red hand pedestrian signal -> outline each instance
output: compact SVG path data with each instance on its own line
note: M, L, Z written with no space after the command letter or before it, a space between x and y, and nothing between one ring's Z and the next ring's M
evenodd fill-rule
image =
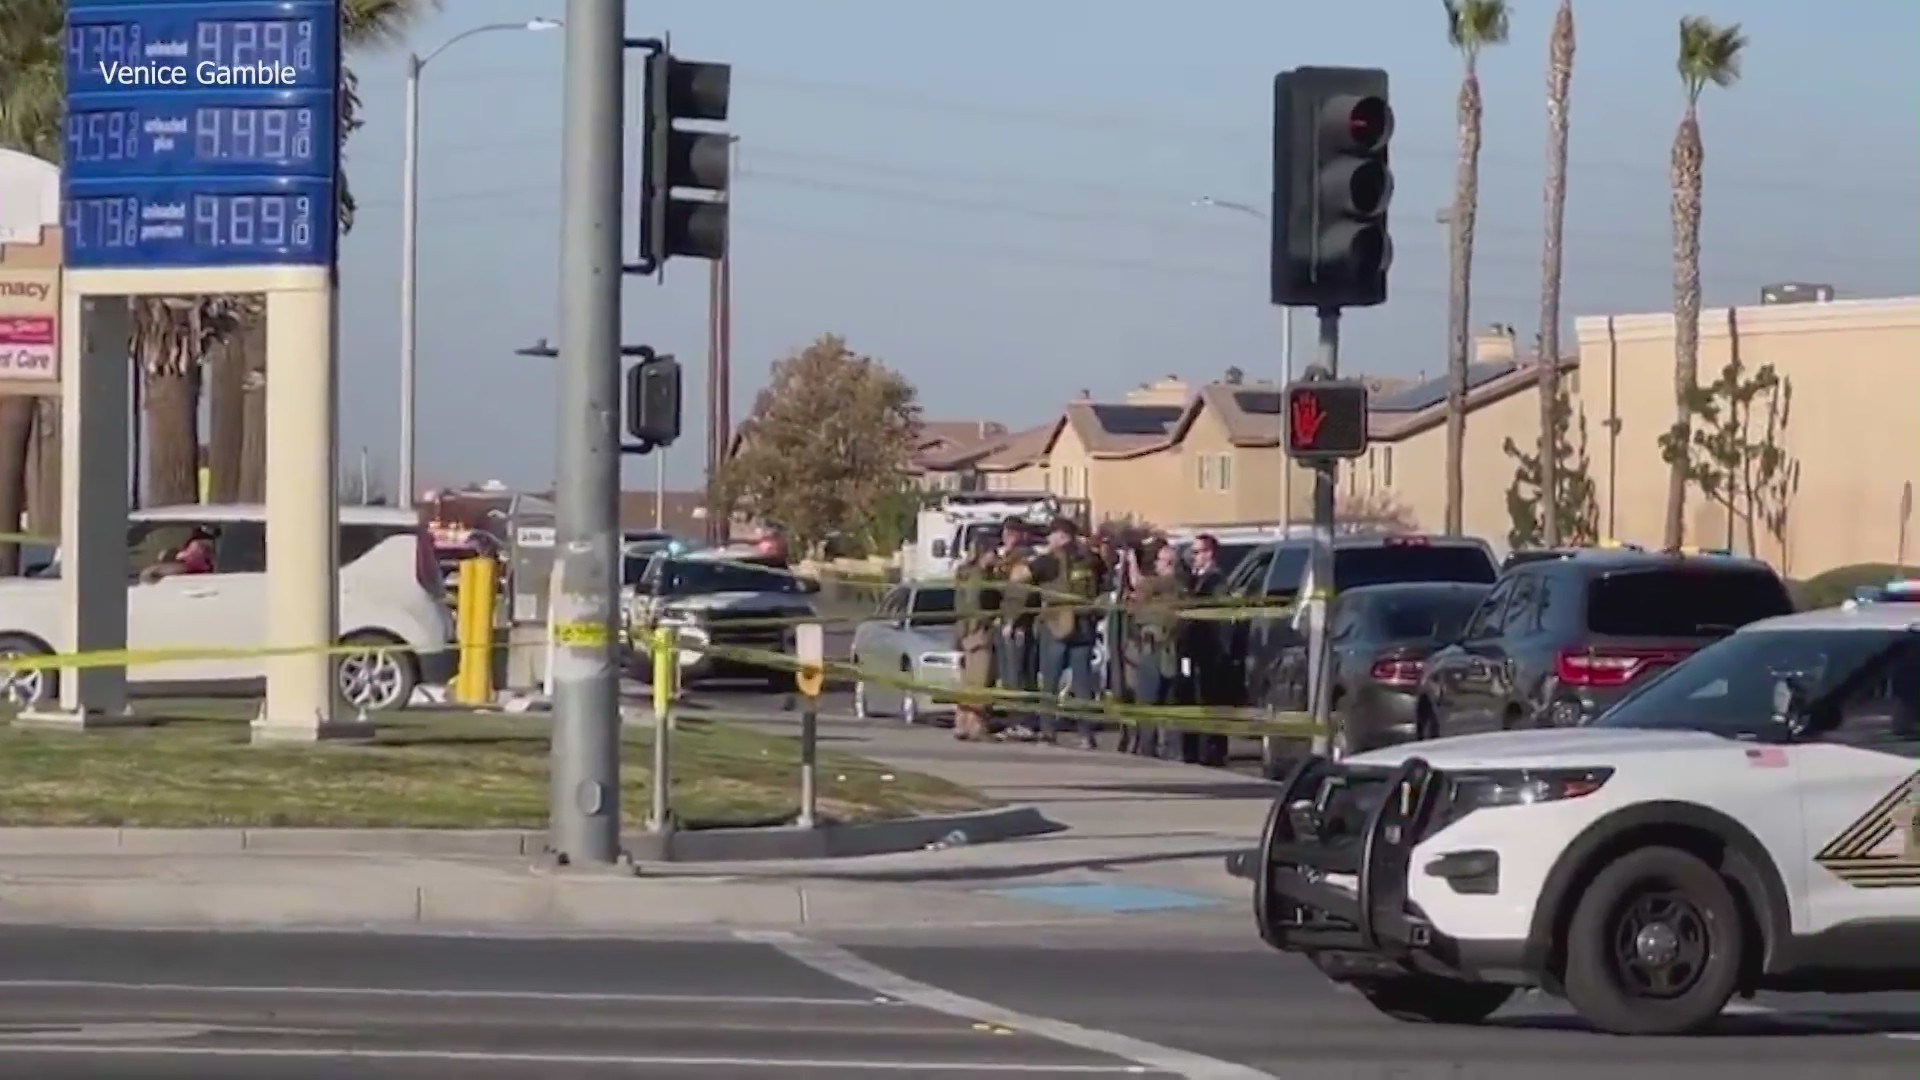
M1287 434L1286 443L1290 458L1306 462L1326 461L1361 456L1367 451L1368 392L1364 383L1332 380L1314 380L1290 384L1287 388L1284 410Z
M1296 395L1291 402L1291 424L1292 440L1296 447L1311 449L1317 443L1320 430L1326 415L1320 404L1318 395L1309 391Z

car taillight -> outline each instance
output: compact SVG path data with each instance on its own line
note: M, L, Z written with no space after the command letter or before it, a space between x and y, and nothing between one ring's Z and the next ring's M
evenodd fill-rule
M1650 669L1675 664L1689 655L1687 650L1665 649L1599 649L1564 650L1557 655L1555 668L1556 678L1562 685L1595 688L1614 688L1626 685Z
M416 530L415 557L417 582L431 597L440 598L446 595L445 583L437 559L431 531L423 524Z
M1406 659L1384 659L1376 661L1371 667L1369 675L1371 680L1382 685L1397 688L1412 688L1418 684L1423 673L1424 666L1422 661Z

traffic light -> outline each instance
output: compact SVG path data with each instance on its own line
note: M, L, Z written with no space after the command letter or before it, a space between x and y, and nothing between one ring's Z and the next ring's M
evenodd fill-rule
M1275 92L1271 275L1271 295L1274 305L1331 308L1374 306L1385 302L1392 249L1388 226L1388 208L1394 185L1387 152L1394 125L1386 72L1378 69L1304 67L1276 75Z
M1286 387L1284 418L1288 456L1296 461L1310 463L1359 457L1367 452L1368 391L1365 383L1356 381L1310 380L1290 384Z
M680 121L726 121L730 94L730 64L681 61L663 46L648 54L645 64L645 116L641 187L641 262L648 272L659 270L671 256L719 259L727 248L728 215L725 201L715 197L728 189L732 135L721 131L677 127ZM675 189L705 192L706 198L675 198Z
M672 444L681 432L681 367L671 355L648 354L626 371L625 410L627 433L642 445L637 449L643 452Z

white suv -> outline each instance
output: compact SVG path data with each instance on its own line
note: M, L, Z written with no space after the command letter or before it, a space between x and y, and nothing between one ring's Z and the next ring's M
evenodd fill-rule
M1644 685L1584 728L1493 733L1402 745L1333 763L1313 757L1297 767L1271 812L1261 846L1234 869L1255 879L1255 908L1262 936L1275 948L1307 955L1331 978L1351 984L1383 1011L1405 1019L1466 1023L1483 1020L1523 985L1563 996L1596 1028L1626 1035L1696 1031L1716 1018L1732 995L1762 991L1863 992L1920 990L1920 771L1920 605L1883 603L1787 615L1751 624Z
M136 510L129 515L128 649L244 649L262 645L266 638L267 593L264 507L257 505L185 505ZM350 506L341 508L338 540L341 644L402 645L404 650L343 655L336 675L344 705L374 711L406 707L418 685L446 682L455 663L451 618L442 601L442 587L431 544L414 509ZM0 579L0 656L51 655L69 616L62 603L57 559L28 578ZM227 690L257 684L265 677L263 658L220 656L128 666L128 678L139 692ZM174 575L143 583L139 572L165 559L201 528L214 535L214 568L211 573ZM58 700L57 671L23 671L0 678L0 700L16 708Z

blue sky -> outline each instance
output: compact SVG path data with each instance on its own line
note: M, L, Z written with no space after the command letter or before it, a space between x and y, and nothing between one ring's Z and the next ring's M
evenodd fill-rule
M1383 374L1438 373L1444 364L1446 262L1443 229L1432 217L1450 199L1459 58L1447 47L1440 4L1427 0L1191 0L1178 6L1134 0L637 0L628 6L631 36L671 32L679 56L734 64L733 121L744 173L735 192L734 417L744 415L772 362L825 332L839 333L915 381L929 417L1038 423L1083 388L1105 397L1167 372L1203 380L1237 365L1256 377L1278 375L1279 311L1266 303L1266 233L1252 218L1189 205L1201 194L1261 204L1269 198L1271 76L1299 63L1384 66L1393 76L1396 258L1390 304L1348 316L1343 369ZM1580 2L1564 303L1567 315L1664 310L1671 302L1666 157L1684 99L1673 66L1677 20L1687 13L1740 22L1751 39L1743 82L1703 100L1706 154L1705 303L1751 303L1770 280L1831 281L1845 297L1920 293L1920 68L1920 9L1907 0L1850 0L1845 16L1779 0ZM434 61L424 75L420 475L424 485L493 478L524 486L551 482L556 414L552 362L514 357L512 347L556 334L563 34L494 33L466 40ZM363 445L390 476L396 427L401 96L406 49L428 50L471 25L565 14L560 0L456 0L392 52L357 56L369 122L349 146L348 166L364 210L343 251L343 443L350 457ZM1513 41L1481 61L1487 117L1473 321L1514 323L1529 340L1537 322L1546 44L1555 0L1513 3ZM693 486L703 470L706 264L674 262L665 285L628 284L627 337L689 359L688 436L667 455L670 484ZM633 461L627 486L650 486L652 465Z

